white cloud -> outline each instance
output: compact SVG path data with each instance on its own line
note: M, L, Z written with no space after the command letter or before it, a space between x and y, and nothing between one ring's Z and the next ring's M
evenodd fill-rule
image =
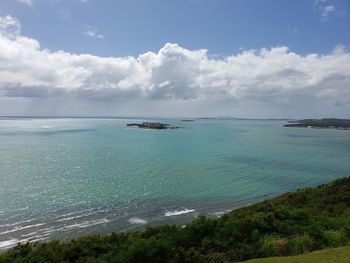
M20 35L21 30L21 26L20 22L16 19L8 15L6 16L0 17L0 32L1 36L6 37L12 39L16 38L19 34Z
M29 5L33 5L34 1L35 0L17 0L17 2Z
M321 14L322 18L326 20L327 18L328 20L329 15L334 12L336 11L336 9L334 5L325 5L327 6L323 6L322 9Z
M337 106L350 105L350 53L341 45L337 46L333 52L324 55L312 54L302 55L292 52L286 47L263 48L259 50L249 50L221 59L212 59L205 49L189 50L175 44L168 43L157 52L147 52L136 57L101 57L88 54L74 54L62 51L53 52L41 47L39 41L20 35L20 22L10 16L0 17L0 98L28 98L43 97L82 98L94 100L124 100L133 99L159 101L228 101L241 103L253 101L275 105L317 105L323 103Z
M336 9L335 5L329 4L327 3L330 1L326 0L318 0L314 1L314 6L316 10L321 16L321 20L323 21L327 21L330 15L336 11Z
M83 35L93 38L97 38L102 39L104 38L104 35L99 33L98 34L98 29L88 26L85 26L85 28L83 32Z

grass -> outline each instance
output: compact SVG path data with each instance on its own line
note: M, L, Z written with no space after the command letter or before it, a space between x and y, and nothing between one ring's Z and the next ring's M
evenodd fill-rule
M350 263L350 246L343 247L330 249L326 249L305 254L296 256L282 257L275 257L271 258L257 259L246 261L243 263L315 263L313 262L320 263Z

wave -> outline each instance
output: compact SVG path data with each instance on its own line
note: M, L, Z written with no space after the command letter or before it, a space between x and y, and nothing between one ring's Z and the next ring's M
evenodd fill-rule
M146 220L141 218L135 217L131 217L133 218L129 218L128 221L129 223L134 224L146 224L149 222Z
M73 215L78 215L89 211L96 210L96 208L88 208L90 209L86 209L78 211L71 212L66 214L59 215L54 219L57 219Z
M89 213L87 214L83 214L70 217L64 218L62 218L55 221L57 222L61 222L68 221L81 218L84 217L85 217L95 214L93 213Z
M1 241L0 242L0 249L8 248L17 244L20 241L17 239L9 239L11 240Z
M217 216L215 217L220 217L226 213L225 211L217 211L219 212L214 212L213 215Z
M40 241L46 240L50 237L38 237L38 238L31 240L30 239L30 243L32 243Z
M0 241L0 250L2 250L10 248L15 246L20 243L24 243L29 242L31 243L45 240L49 238L48 236L42 235L35 235L37 236L33 236L27 239L21 239L21 240L13 238L8 240L2 241Z
M57 230L53 227L49 227L47 228L43 228L39 230L41 232L45 234L43 235L50 234L56 231Z
M218 216L216 217L220 217L226 213L231 212L229 211L233 211L231 210L227 209L223 211L218 211L213 213L213 215Z
M21 235L22 237L26 237L27 238L28 237L35 236L39 233L36 231L35 232L31 232L26 234Z
M187 209L179 210L169 211L165 212L165 216L169 217L170 216L176 216L184 214L191 213L195 211L194 209L189 209L185 208Z
M102 218L104 219L100 219L88 221L83 221L82 223L78 223L70 225L67 225L63 227L54 230L59 231L64 231L77 228L85 228L93 226L110 222L110 220L106 218Z
M16 211L21 211L29 209L28 205L27 207L23 207L23 208L16 209Z
M19 243L26 242L28 242L28 239L23 239L21 240L13 238L8 240L2 241L0 241L0 250L10 248L15 246Z
M46 223L37 223L39 224L32 225L22 226L16 227L10 230L5 230L7 231L0 232L0 235L6 234L19 231L30 228L38 227L44 225L46 225Z
M10 223L4 224L0 224L0 228L7 227L15 226L18 225L31 222L37 219L33 218L33 219L29 219L27 220L21 221Z

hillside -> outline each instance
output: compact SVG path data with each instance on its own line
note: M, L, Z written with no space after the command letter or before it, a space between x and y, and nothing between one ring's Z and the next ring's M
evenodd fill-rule
M83 236L69 241L53 241L46 243L19 245L0 256L0 263L11 262L137 262L143 263L172 262L232 262L264 257L295 255L326 248L343 246L349 243L350 237L350 178L346 177L314 188L309 188L290 193L227 213L220 218L208 218L202 215L183 227L172 225L164 225L156 227L148 227L143 232L115 233L106 236L98 235Z
M257 259L246 261L243 263L311 263L315 262L320 263L350 263L350 245L345 247L329 249L326 249L305 254L296 256L284 257L275 257L271 258Z

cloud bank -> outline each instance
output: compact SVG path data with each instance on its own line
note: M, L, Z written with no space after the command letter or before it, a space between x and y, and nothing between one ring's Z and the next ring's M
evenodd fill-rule
M342 46L337 46L330 54L310 54L302 55L292 52L286 47L263 48L259 50L246 50L241 53L220 59L212 59L205 49L189 50L174 43L167 43L158 52L147 52L136 57L101 57L88 54L74 54L62 51L53 52L40 46L37 40L21 35L21 26L18 20L10 16L0 17L0 98L40 98L51 97L114 101L125 101L133 99L152 101L188 101L192 102L205 101L251 101L282 105L292 105L316 103L323 103L337 107L350 104L350 53Z

